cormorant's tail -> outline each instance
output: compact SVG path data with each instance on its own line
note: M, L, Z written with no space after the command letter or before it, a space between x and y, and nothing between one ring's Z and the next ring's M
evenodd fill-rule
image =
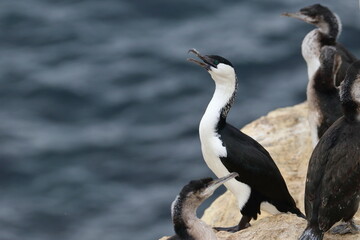
M297 216L301 218L306 219L306 217L299 209L298 211L300 212L296 213Z
M321 231L316 227L312 227L308 226L302 234L299 240L322 240L323 238L324 233Z
M295 207L294 210L290 211L291 213L295 214L299 217L305 219L306 219L306 217L299 209Z

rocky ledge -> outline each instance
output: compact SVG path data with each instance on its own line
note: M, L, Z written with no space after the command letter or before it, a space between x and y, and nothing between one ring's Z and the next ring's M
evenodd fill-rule
M303 212L304 186L308 163L312 150L309 128L307 120L307 104L303 103L292 107L282 108L271 112L267 115L245 126L242 131L255 139L263 145L270 153L280 170L286 182L290 192L300 208ZM217 232L218 240L233 240L237 239L248 240L297 240L306 226L306 221L290 214L283 214L271 216L263 212L257 220L250 223L253 225L249 228L239 232L231 234L226 232ZM235 201L235 197L228 191L214 201L210 207L206 210L202 219L208 224L212 226L232 226L238 223L240 218L240 214ZM350 240L360 239L360 234L356 235L347 235L341 236L337 235L325 234L324 240L333 240L337 239ZM355 219L358 225L360 221L360 215L358 211ZM166 240L167 236L160 239Z

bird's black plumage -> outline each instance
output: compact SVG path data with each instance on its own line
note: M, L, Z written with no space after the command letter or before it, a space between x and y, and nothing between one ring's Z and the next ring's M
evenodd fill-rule
M344 116L337 120L324 134L315 148L312 154L309 162L305 192L305 209L308 222L307 228L304 232L300 239L305 240L322 239L323 234L327 231L337 222L341 220L347 222L351 221L359 206L360 194L360 122L358 118L360 103L354 97L354 90L358 95L360 82L359 76L360 70L360 61L353 64L349 69L346 77L341 87L341 99L344 112Z
M335 44L336 49L336 53L341 57L341 64L336 74L335 84L336 86L340 86L340 83L345 79L346 73L351 64L357 61L358 59L341 44L337 42Z
M268 152L255 140L240 131L236 128L229 124L225 124L217 130L221 139L227 150L227 156L220 158L222 162L229 172L238 172L240 176L235 179L250 186L251 190L250 198L241 211L242 214L252 218L257 219L257 214L260 213L260 204L265 201L270 203L276 207L280 212L290 212L301 216L301 213L297 207L287 188L286 184L278 168Z
M216 55L206 55L208 58L214 60L211 62L213 62L215 66L216 66L221 63L228 65L233 67L233 64L228 60L220 56Z
M360 185L360 123L349 122L342 116L327 132L323 137L313 152L309 165L305 195L305 210L310 223L314 222L318 222L320 229L325 232L335 223L343 219L346 221L350 220L356 212L359 203Z
M324 46L321 48L320 59L320 66L315 75L313 81L309 82L312 86L310 87L315 90L311 99L314 102L309 104L317 105L319 112L319 117L322 119L319 123L317 135L318 135L319 140L325 132L338 118L342 116L342 111L339 94L339 90L336 86L336 75L338 71L341 67L341 57L337 53L337 49L331 46Z

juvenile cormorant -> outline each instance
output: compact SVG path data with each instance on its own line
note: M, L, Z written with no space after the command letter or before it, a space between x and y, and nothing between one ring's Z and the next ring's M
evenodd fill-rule
M342 234L350 232L355 233L360 230L354 223L352 218L358 210L360 197L360 61L356 61L348 70L345 80L342 82L340 94L344 116L340 117L324 134L315 148L312 154L309 162L305 192L305 209L308 223L307 227L300 238L300 240L321 240L325 232L329 230L336 222L343 220L346 223L332 229L332 232Z
M308 116L311 132L314 148L320 138L325 132L342 114L338 91L338 86L345 77L346 71L348 68L356 59L353 55L342 46L337 40L341 32L341 22L338 16L326 7L319 4L315 4L301 9L296 13L283 13L284 16L292 17L306 22L315 25L317 28L309 32L304 39L302 43L302 54L307 64L308 72L307 101L308 99L309 112Z
M213 181L212 178L197 180L192 181L183 188L172 204L171 211L174 228L176 235L168 239L170 240L218 240L212 228L202 221L196 216L196 211L203 201L210 197L218 187L238 175L237 173L232 173L224 177Z

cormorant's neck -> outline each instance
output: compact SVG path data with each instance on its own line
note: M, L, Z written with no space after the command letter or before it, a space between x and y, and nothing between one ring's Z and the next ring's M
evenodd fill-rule
M359 104L358 104L354 101L345 101L347 102L343 102L342 104L344 115L347 120L351 122L360 122L360 108Z
M174 201L172 216L174 225L174 229L176 233L181 239L198 240L217 240L216 236L211 227L199 219L196 215L196 211L200 203L193 203L180 197Z
M338 96L338 90L336 86L336 76L338 72L341 65L341 59L339 55L336 55L336 47L328 47L322 51L320 58L320 65L317 71L315 76L311 80L314 88L319 92L325 92L329 94L334 94Z
M219 83L215 82L216 84L215 91L211 100L208 105L200 124L200 129L207 130L211 129L215 130L221 127L226 123L226 119L230 109L232 106L235 99L237 88L237 82L236 75L232 81L227 81Z
M344 85L341 90L340 93L343 110L345 118L349 121L356 122L360 122L360 94L358 89L360 89L360 75L357 75L352 77L356 79L352 82L347 81L343 83ZM352 74L348 72L348 75Z
M182 239L193 239L193 237L189 235L188 228L188 223L186 220L190 214L190 218L196 217L196 209L194 210L189 211L189 210L190 209L185 207L185 212L184 209L184 203L185 199L181 196L177 196L177 197L172 204L171 209L172 220L174 225L174 230L177 235ZM183 215L184 213L185 217Z
M321 22L318 26L319 31L323 34L324 38L323 41L325 41L327 45L334 45L337 40L341 32L341 23L337 15L333 14L335 15L330 15L325 17L323 22Z

